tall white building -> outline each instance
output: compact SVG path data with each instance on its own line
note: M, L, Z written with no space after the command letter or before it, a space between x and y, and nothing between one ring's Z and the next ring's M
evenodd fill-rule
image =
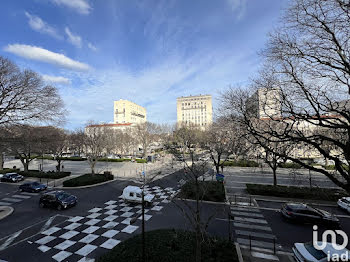
M124 124L128 123L135 124L145 123L147 120L147 116L146 109L143 107L137 104L127 100L119 99L121 100L115 101L114 102L114 123L117 124Z
M212 124L213 115L212 100L212 95L198 95L200 96L195 96L181 97L177 98L177 122L178 126L186 126L191 125L201 127L199 128L204 129Z
M247 106L246 110L252 115L260 119L269 118L278 118L282 117L281 108L282 110L281 103L281 90L278 88L259 88L247 101Z

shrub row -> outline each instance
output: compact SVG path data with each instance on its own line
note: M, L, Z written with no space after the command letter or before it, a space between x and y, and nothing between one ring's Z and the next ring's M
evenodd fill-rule
M60 173L56 172L43 172L36 170L29 170L28 172L20 171L19 174L24 176L27 177L47 178L52 179L58 179L66 177L70 175L72 173L70 172L65 172L61 171Z
M19 169L15 169L7 168L2 169L4 170L0 170L0 174L10 173L15 172L17 173L21 170Z
M296 163L292 163L294 162L290 163L280 163L279 162L278 167L283 168L289 168L298 169L302 168L302 166Z
M112 159L107 158L102 158L98 159L98 161L103 162L128 162L132 160L129 158Z
M335 165L326 165L328 166L323 166L324 169L329 170L335 170ZM344 164L343 167L345 170L349 170L349 166L348 166Z
M95 175L89 174L84 174L84 175L74 178L64 181L63 184L64 187L76 187L80 186L91 185L100 183L114 179L114 176L110 174L93 174Z
M264 185L256 184L246 184L248 193L255 195L263 195L270 196L285 197L305 199L323 200L334 201L338 200L341 197L346 196L346 193L343 191L335 189L321 188L315 187L311 188L307 187L283 186Z
M162 230L149 231L145 233L146 253L146 261L151 262L156 262L160 261L165 262L169 262L174 261L179 262L196 261L196 242L195 233L187 231L171 229L160 229ZM227 240L210 237L201 243L201 251L202 261L208 261L235 262L239 261L237 255L234 243ZM111 262L115 261L126 262L135 262L142 261L142 235L139 234L120 243L109 252L103 255L97 259L97 262Z
M223 183L215 181L200 181L199 184L199 193L201 197L203 194L203 200L207 201L224 202L225 200L225 192L224 188ZM196 186L194 181L190 181L188 182L182 186L181 191L179 195L179 197L187 199L196 199Z
M224 162L224 166L229 166L246 167L257 167L260 165L257 162L249 160L240 160L236 161L226 161Z

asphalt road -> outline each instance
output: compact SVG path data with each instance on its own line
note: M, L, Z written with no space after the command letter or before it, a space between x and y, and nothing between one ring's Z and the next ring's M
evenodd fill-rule
M40 196L40 194L25 194L18 191L18 184L12 184L0 183L0 202L4 199L12 203L11 206L14 207L14 211L11 215L0 221L0 261L13 261L17 262L26 261L56 261L51 258L64 261L80 261L80 257L73 251L69 258L63 259L66 251L65 247L59 246L57 242L59 238L52 240L49 244L53 243L58 246L48 249L47 245L42 245L47 251L39 251L37 242L42 240L42 232L55 227L61 228L71 226L72 222L66 220L82 217L86 220L88 214L95 215L92 210L105 206L109 202L118 201L123 189L128 185L134 184L124 180L122 181L117 181L91 188L77 189L64 189L68 192L77 196L79 201L76 206L66 210L59 211L46 208L40 208L38 204ZM146 230L151 230L163 228L168 228L193 229L191 222L181 211L181 206L186 208L182 201L174 201L174 203L161 204L161 209L146 214L152 214L152 219L146 222ZM220 216L224 213L225 205L212 205L208 204L202 207L203 213L203 219L211 217L208 229L213 235L227 237L227 224L214 218ZM173 174L150 183L149 187L170 188L178 189L178 181L185 177L181 170ZM120 232L117 239L122 241L134 235L140 233L141 220L136 220L134 225L138 229L134 232L130 233ZM98 248L87 255L95 258L108 251L108 249ZM66 244L75 243L75 247L83 244L78 240L73 237L66 240ZM98 242L101 236L91 243L99 247L104 245ZM93 238L102 233L93 233L88 236ZM118 224L115 229L122 230L122 224ZM12 202L8 199L16 199L21 201ZM59 254L57 248L64 249ZM134 205L129 208L136 208ZM89 247L90 243L84 246ZM102 230L102 226L97 231Z
M267 209L261 211L271 227L274 234L276 235L278 243L289 250L295 243L302 242L302 243L312 241L313 225L309 224L302 224L294 223L287 221L283 219L279 211L282 203L274 202L258 201L259 206ZM350 236L350 214L337 207L325 206L317 206L313 206L330 212L336 215L340 221L341 229ZM330 229L323 226L319 226L319 237L321 240L321 235L325 230ZM350 244L349 242L348 248L350 248Z

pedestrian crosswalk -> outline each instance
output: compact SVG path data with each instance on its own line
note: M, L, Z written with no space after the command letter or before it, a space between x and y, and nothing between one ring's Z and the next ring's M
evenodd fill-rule
M271 228L258 208L244 205L243 207L236 205L230 207L231 216L233 220L234 229L236 240L241 246L246 247L253 250L251 255L263 261L279 261L279 258L275 255L271 254L272 249L276 251L282 249L282 246L276 243L276 237L273 233Z
M15 192L15 194L11 195L9 195L1 199L0 200L0 206L9 206L14 204L19 203L36 195L38 195L38 193L20 192Z

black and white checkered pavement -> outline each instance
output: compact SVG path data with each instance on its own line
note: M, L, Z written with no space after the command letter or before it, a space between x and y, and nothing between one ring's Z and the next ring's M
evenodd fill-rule
M141 218L142 206L126 203L120 196L117 200L110 200L102 207L96 207L89 210L87 215L73 217L58 226L54 226L39 234L34 241L38 246L38 249L52 257L53 261L94 261L94 258L113 248L139 228L141 224ZM150 187L145 186L145 192L150 193L155 195L155 201L151 207L145 209L145 220L148 221L158 211L162 210L163 206L169 202L178 192L169 187L164 189L156 186ZM130 222L133 218L137 218L135 223L130 226Z

